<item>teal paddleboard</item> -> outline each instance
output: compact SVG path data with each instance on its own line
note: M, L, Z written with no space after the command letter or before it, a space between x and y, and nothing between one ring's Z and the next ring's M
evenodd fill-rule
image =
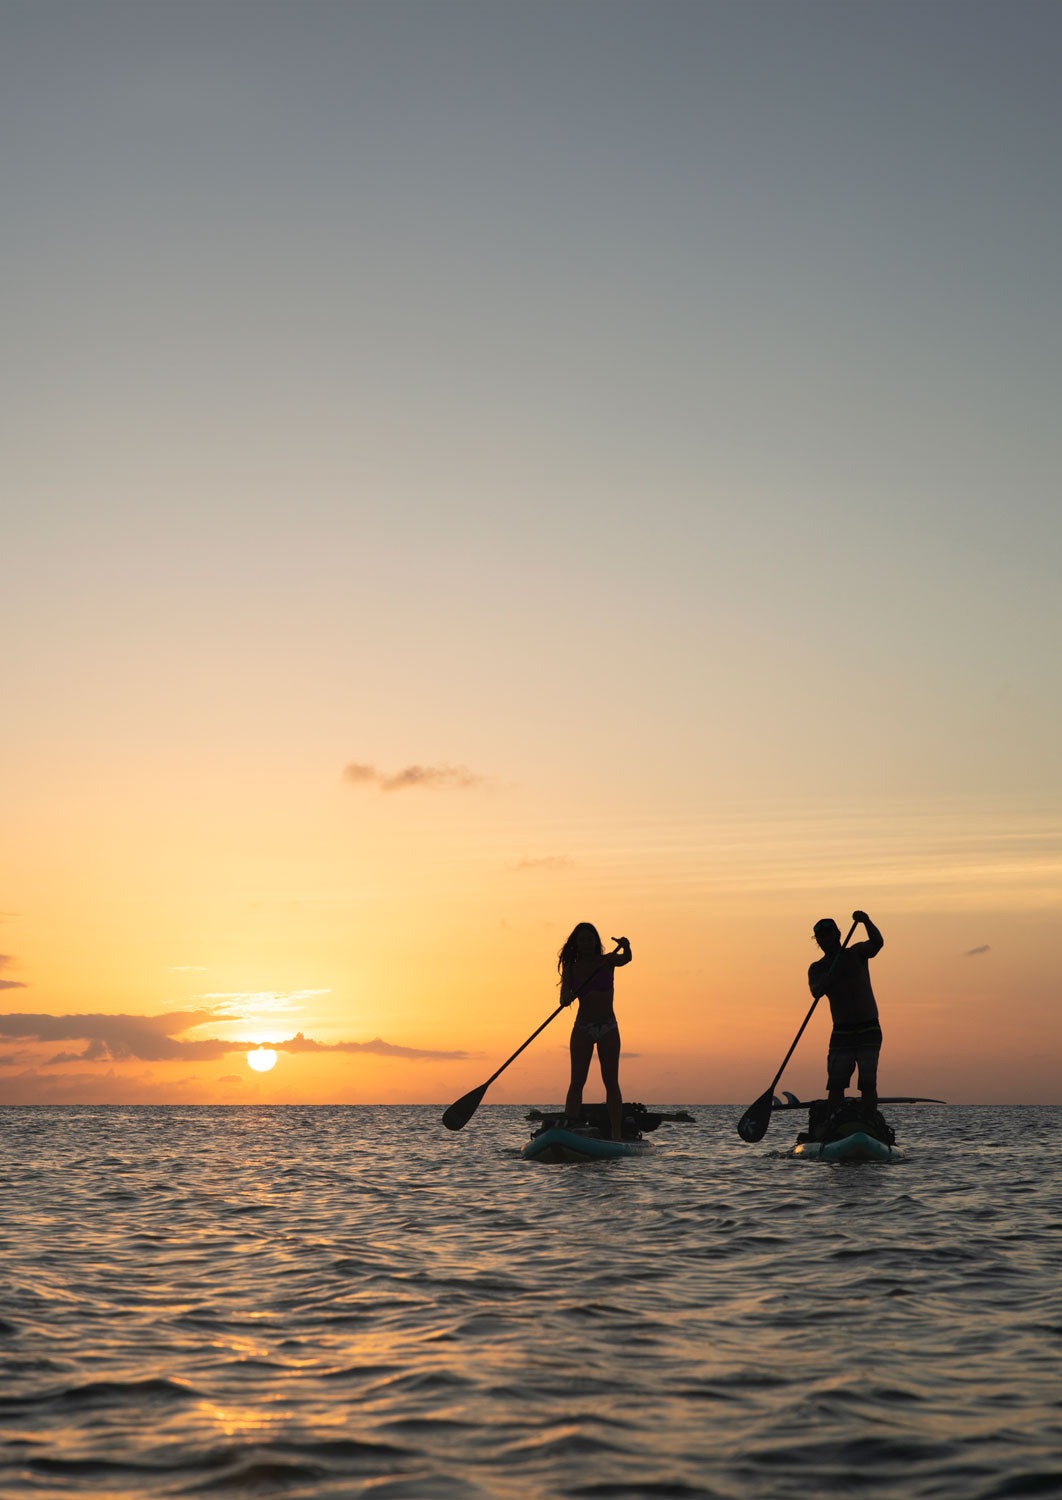
M549 1163L585 1161L644 1155L654 1151L653 1143L640 1138L615 1140L589 1131L574 1130L561 1127L550 1127L533 1136L522 1148L521 1155L524 1159Z
M875 1162L894 1161L904 1159L906 1154L900 1147L888 1144L864 1132L858 1131L826 1143L814 1141L799 1142L794 1146L791 1155L805 1160Z

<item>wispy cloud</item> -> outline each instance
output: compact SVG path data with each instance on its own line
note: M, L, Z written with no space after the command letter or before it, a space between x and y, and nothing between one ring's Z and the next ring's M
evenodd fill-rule
M0 1014L0 1041L50 1043L66 1041L83 1043L82 1051L59 1051L44 1066L56 1066L73 1062L158 1061L215 1061L234 1053L246 1053L252 1042L214 1037L184 1041L183 1034L219 1019L212 1011L186 1011L144 1017L121 1014L75 1014L56 1016L37 1013ZM464 1060L470 1055L463 1051L443 1051L392 1044L378 1037L368 1041L318 1042L300 1032L288 1040L269 1042L274 1050L296 1053L363 1053L425 1061Z
M290 1014L302 1010L302 1002L308 999L332 993L331 989L308 989L289 992L211 992L195 998L219 1003L212 1005L210 1015L213 1020L243 1020L252 1012L256 1018L263 1015Z
M5 1051L0 1048L0 1067L23 1067L32 1066L36 1060L33 1053L25 1050Z
M439 766L409 765L396 772L386 772L374 766L358 763L350 763L344 768L343 779L351 784L376 785L382 792L393 792L417 787L471 789L485 785L487 778L464 767L444 765Z
M969 957L979 956L987 953L991 951L990 945L986 944L965 951L964 956Z
M0 978L0 990L23 988L27 987L22 982ZM14 961L10 955L0 954L0 970L5 968Z
M509 869L514 872L552 871L572 867L576 861L569 855L553 855L539 857L524 857L510 865Z

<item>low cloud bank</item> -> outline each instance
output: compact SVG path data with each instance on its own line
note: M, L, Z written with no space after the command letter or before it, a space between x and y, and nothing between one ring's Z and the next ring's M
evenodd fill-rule
M212 1061L252 1049L255 1043L214 1038L180 1040L181 1034L218 1019L211 1011L182 1011L147 1017L118 1014L74 1014L59 1016L29 1013L0 1014L0 1041L48 1043L66 1041L83 1043L83 1051L61 1051L49 1059L45 1067L76 1062L157 1061ZM468 1052L419 1048L390 1043L378 1037L368 1041L319 1042L300 1033L287 1040L267 1044L274 1050L295 1053L363 1053L421 1061L451 1061L468 1059Z

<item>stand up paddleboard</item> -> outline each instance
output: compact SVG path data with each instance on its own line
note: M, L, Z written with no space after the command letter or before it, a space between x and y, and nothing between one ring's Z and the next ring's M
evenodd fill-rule
M654 1143L644 1138L644 1133L655 1131L664 1121L692 1122L693 1117L685 1113L663 1114L647 1110L642 1104L625 1104L623 1108L622 1135L620 1139L612 1139L607 1109L604 1104L586 1105L578 1122L568 1120L562 1115L531 1110L528 1117L540 1126L522 1148L521 1155L524 1160L550 1163L581 1162L651 1154L655 1151Z

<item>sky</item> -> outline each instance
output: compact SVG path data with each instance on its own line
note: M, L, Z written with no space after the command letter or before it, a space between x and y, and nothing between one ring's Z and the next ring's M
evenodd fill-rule
M284 0L0 0L3 584L5 734L0 739L0 1103L448 1103L485 1079L557 1006L556 953L576 921L631 940L635 962L617 975L624 1094L651 1103L748 1103L767 1087L807 1011L812 922L866 908L886 939L871 969L884 1025L881 1091L976 1103L1061 1103L1057 940L1062 893L1060 511L1062 9L1044 0ZM567 1017L559 1018L490 1089L491 1103L559 1103L567 1085ZM823 1093L828 1022L817 1010L781 1084L805 1098ZM278 1053L268 1073L246 1064L260 1044Z

